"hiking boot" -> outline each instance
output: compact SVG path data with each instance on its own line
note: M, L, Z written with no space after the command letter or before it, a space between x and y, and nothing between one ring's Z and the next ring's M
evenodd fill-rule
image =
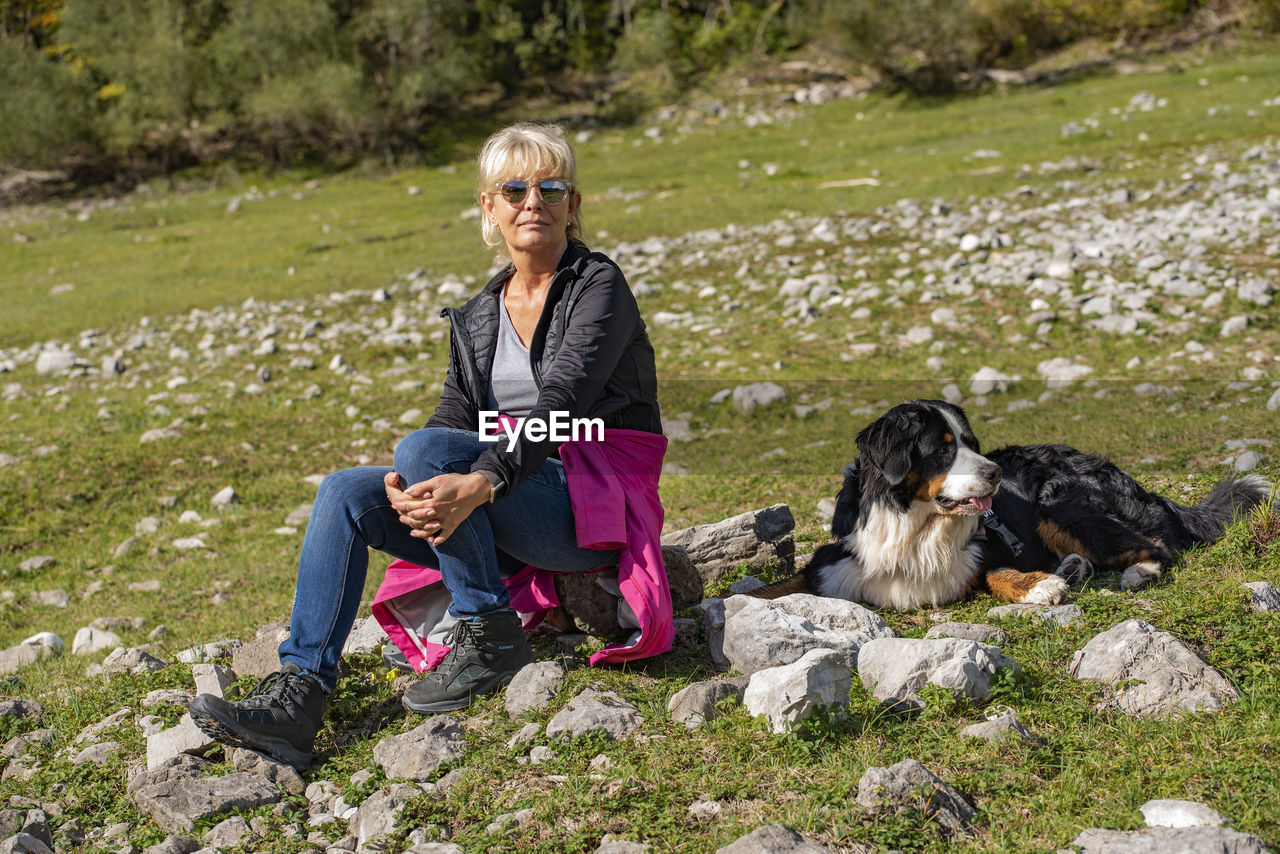
M194 723L209 737L226 745L244 748L265 754L276 760L301 769L310 764L316 735L327 704L326 694L318 679L287 662L281 670L267 676L243 699L233 703L210 694L200 694L190 705L189 712Z
M487 615L462 620L453 627L447 640L450 651L435 670L406 690L401 703L409 710L424 714L455 710L466 708L477 697L494 691L507 684L520 669L533 661L533 654L525 637L520 618L514 611L507 610Z

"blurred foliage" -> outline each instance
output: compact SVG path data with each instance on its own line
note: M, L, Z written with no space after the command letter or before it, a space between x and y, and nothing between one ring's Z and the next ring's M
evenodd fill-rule
M689 0L280 0L0 0L0 167L66 169L79 176L115 177L229 160L270 166L345 165L372 158L388 164L450 159L450 131L505 105L537 98L546 103L595 100L603 118L624 121L683 93L717 71L753 64L816 43L873 69L890 84L923 94L965 88L986 67L1017 67L1078 38L1125 35L1180 26L1197 14L1198 0ZM1242 19L1262 29L1280 27L1280 0L1243 0L1251 11Z
M1123 39L1193 25L1202 5L1198 0L893 0L889 3L866 0L827 3L815 0L828 25L823 28L830 46L869 66L893 84L920 94L937 94L964 89L981 82L980 69L1023 66L1055 49L1086 38ZM1257 0L1259 9L1277 0ZM1264 14L1256 18L1262 28L1267 27Z

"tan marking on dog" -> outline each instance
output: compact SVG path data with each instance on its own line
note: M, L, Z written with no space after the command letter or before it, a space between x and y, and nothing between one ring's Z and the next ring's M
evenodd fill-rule
M1050 520L1041 520L1037 526L1037 532L1044 544L1061 559L1070 554L1078 554L1096 564L1098 563L1081 542L1058 525Z
M918 501L930 501L934 500L942 489L947 476L946 474L942 474L926 481L924 481L914 493L914 499Z
M949 443L954 443L955 439L954 435L950 433L944 433L943 438L944 442Z
M798 573L788 578L750 591L744 595L764 599L774 599L795 593L812 593L803 573Z
M1011 569L988 572L985 579L988 588L995 598L1012 603L1022 603L1038 596L1037 586L1051 579L1062 581L1055 576L1040 572L1021 572Z
M984 588L985 584L985 579L981 573L975 572L970 578L964 590L963 597L967 598L975 592Z

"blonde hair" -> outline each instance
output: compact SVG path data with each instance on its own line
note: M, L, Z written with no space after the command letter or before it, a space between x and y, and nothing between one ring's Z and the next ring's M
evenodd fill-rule
M551 177L565 179L577 191L576 159L574 151L559 125L521 122L504 128L491 135L480 148L477 164L477 194L493 194L499 181ZM483 240L490 247L503 246L503 240L499 227L487 217L481 217ZM566 230L568 238L581 240L584 231L580 207L569 222Z

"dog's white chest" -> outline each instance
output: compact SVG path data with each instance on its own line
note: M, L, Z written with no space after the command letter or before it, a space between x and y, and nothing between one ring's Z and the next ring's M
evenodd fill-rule
M881 607L908 609L936 606L963 598L978 564L977 547L969 544L977 526L977 517L940 517L914 506L905 514L886 507L875 507L865 516L865 522L844 540L849 554L842 560L824 569L819 579L820 591L825 595L866 602Z

